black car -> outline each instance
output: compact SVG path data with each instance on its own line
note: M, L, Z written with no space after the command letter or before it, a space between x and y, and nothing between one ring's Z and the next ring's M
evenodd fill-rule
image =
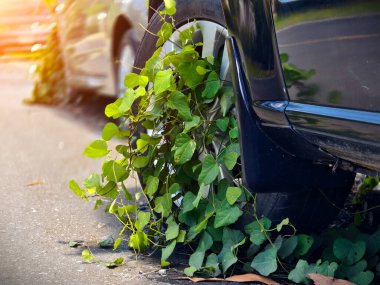
M203 42L202 57L209 55L219 56L221 60L220 77L224 80L232 80L237 97L236 110L240 131L240 142L244 184L257 194L256 201L257 212L276 222L288 216L298 228L307 231L319 230L327 225L342 206L353 184L356 172L378 176L380 166L380 1L341 1L321 0L317 1L217 0L177 0L177 12L174 17L179 31L187 27L191 20L197 19L196 37ZM144 37L134 65L141 68L154 51L156 39L149 35ZM162 23L160 15L151 13L149 31L157 31ZM164 51L169 52L174 50L178 36L175 32L169 42L164 44ZM151 11L158 10L163 1L151 0Z

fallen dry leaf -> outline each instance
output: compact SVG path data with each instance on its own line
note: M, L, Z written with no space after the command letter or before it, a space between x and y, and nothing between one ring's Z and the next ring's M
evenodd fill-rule
M178 278L184 280L189 280L193 282L211 282L215 281L234 282L242 283L247 282L261 282L267 285L280 285L280 284L268 278L255 274L245 274L241 275L237 275L229 277L225 279L221 278L201 278L193 277L195 278L188 277Z
M40 180L33 181L25 185L26 186L33 186L45 184L47 181L44 179Z
M320 274L311 273L306 275L311 279L312 280L313 280L315 285L357 285L355 284L350 282L342 279L336 279L332 277L325 276Z

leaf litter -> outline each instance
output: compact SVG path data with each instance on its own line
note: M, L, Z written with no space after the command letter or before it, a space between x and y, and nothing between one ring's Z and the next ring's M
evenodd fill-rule
M249 274L245 274L232 276L224 279L222 278L209 278L183 277L178 279L183 280L189 280L196 283L199 282L217 282L221 281L226 282L235 282L239 283L252 282L261 282L267 285L279 285L281 284L273 280L256 274L250 273ZM349 284L335 284L338 285L351 285Z

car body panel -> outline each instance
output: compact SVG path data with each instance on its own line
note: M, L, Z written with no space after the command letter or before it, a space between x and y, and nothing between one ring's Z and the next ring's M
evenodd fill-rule
M52 15L47 7L42 4L41 1L35 0L19 1L21 0L6 0L1 3L0 14L0 53L15 52L28 52L34 44L45 44L48 36L52 28Z
M60 39L64 57L66 81L69 87L73 89L88 90L105 95L110 95L115 96L117 93L115 82L115 61L114 46L121 37L117 32L125 32L125 30L118 31L116 26L120 19L129 24L122 28L130 28L136 31L130 34L135 38L130 42L139 42L143 35L144 29L138 25L145 27L147 23L146 7L144 1L118 0L113 1L91 0L82 0L72 1L68 0L63 2L57 7L58 13ZM133 61L133 57L129 63L132 67ZM137 49L137 45L133 48Z
M279 146L291 154L321 163L355 171L365 168L375 175L380 168L380 139L379 135L380 88L380 56L378 30L378 15L376 11L366 12L364 8L360 9L360 15L346 15L357 11L353 10L344 10L344 5L352 5L352 1L280 1L279 6L275 7L278 18L283 8L281 4L286 4L288 16L294 13L306 13L308 23L276 20L277 35L272 19L269 1L253 0L240 1L222 0L229 31L236 44L236 52L241 55L241 71L238 80L244 82L249 100L242 101L250 105L238 111L248 111L252 113L251 124L259 124L267 136ZM276 61L280 65L279 54L287 53L289 63L307 71L314 68L315 74L306 79L297 81L291 86L286 87L283 68L276 69ZM256 56L268 62L265 71L260 73L265 80L257 80L258 66L255 61ZM271 36L260 35L258 22L266 24L263 30ZM273 57L253 53L261 48L266 50L269 55L273 53ZM326 13L319 14L322 6L328 4L327 18ZM299 153L311 147L315 150L303 154ZM324 19L315 19L308 21L316 15L322 15ZM319 10L317 14L307 14L314 9ZM247 147L254 138L246 138ZM278 82L272 84L268 83L276 77ZM293 9L289 9L289 5L296 5ZM376 6L378 1L370 1ZM294 8L300 6L301 12ZM242 23L250 18L250 22Z
M270 11L270 7L267 1L261 1L243 0L241 1L227 0L222 1L225 13L229 15L225 17L230 35L235 38L241 56L242 64L248 87L252 98L252 102L263 100L287 100L288 98L282 76L281 67L277 50L277 45L275 35L273 32L273 25Z

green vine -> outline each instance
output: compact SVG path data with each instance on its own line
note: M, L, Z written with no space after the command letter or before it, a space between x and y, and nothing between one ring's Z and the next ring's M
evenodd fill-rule
M121 230L114 244L114 250L125 241L137 254L152 249L161 249L161 266L170 266L170 257L179 244L189 244L193 249L185 275L192 276L197 273L210 276L231 275L235 270L256 271L266 277L280 269L287 272L289 280L299 283L311 284L307 273L315 273L349 279L362 285L370 284L374 277L373 270L379 270L380 230L372 234L362 234L353 226L345 230L330 230L320 237L297 233L288 218L275 225L266 217L258 217L255 211L255 196L241 184L239 137L237 122L234 113L234 94L231 84L219 78L220 59L212 57L201 58L197 50L202 44L193 42L193 35L197 23L182 32L176 31L171 17L175 12L175 1L165 1L166 7L162 13L172 20L166 23L164 16L162 27L157 34L157 50L147 62L139 74L132 73L125 76L126 94L105 108L105 114L110 118L122 120L121 124L107 123L102 131L102 139L96 140L85 149L84 154L92 158L105 158L101 174L92 173L83 183L83 187L73 180L68 184L74 193L87 201L91 198L96 198L95 209L103 207L121 223ZM178 50L163 55L162 46L174 32L179 33L182 45ZM137 178L136 173L142 182L143 191L137 193L126 187L127 178ZM251 223L235 226L243 215L251 217ZM83 253L85 261L93 261L93 254L87 248ZM108 142L112 139L119 143L115 149L109 149ZM313 75L309 72L304 77L291 80L302 80ZM325 249L322 255L316 254L321 248ZM121 127L128 122L128 131ZM123 261L119 259L115 263L119 264Z

